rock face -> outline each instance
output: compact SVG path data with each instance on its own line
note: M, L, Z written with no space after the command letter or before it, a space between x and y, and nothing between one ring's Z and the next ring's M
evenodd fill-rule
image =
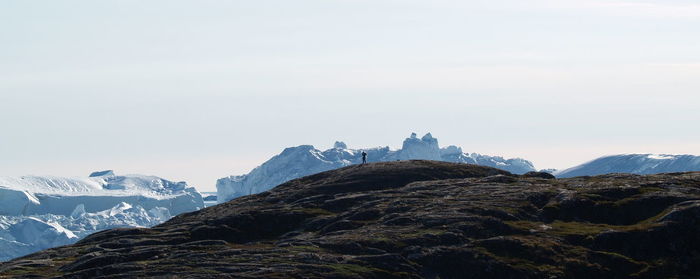
M625 154L623 155L615 155L602 157L575 167L553 173L558 177L562 178L588 175L596 175L614 173L651 174L677 172L700 171L700 156L686 155L643 154Z
M55 248L0 264L0 277L130 278L135 277L228 278L692 278L700 274L700 172L641 176L632 174L558 179L539 172L521 176L489 167L431 161L402 161L354 165L290 181L270 191L241 198L195 212L180 215L152 229L115 229L94 234L73 245Z
M333 149L322 151L317 149L310 145L304 145L285 149L282 153L272 158L246 175L234 176L219 179L216 186L217 190L218 202L224 202L242 196L263 192L287 181L305 176L354 164L361 163L361 154L364 150L368 155L368 162L376 162L417 159L475 164L499 168L513 173L520 174L535 170L531 162L523 159L505 159L501 157L488 156L475 153L464 153L461 148L454 146L439 148L438 140L429 133L420 138L414 132L410 137L405 139L401 149L394 151L387 147L363 149L349 149L344 142L336 142Z

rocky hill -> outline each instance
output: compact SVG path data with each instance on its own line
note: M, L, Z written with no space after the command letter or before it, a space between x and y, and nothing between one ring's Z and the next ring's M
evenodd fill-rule
M117 229L94 234L73 245L51 249L0 264L0 277L129 278L133 277L218 278L687 278L700 275L700 173L679 173L643 176L629 174L557 179L546 173L515 175L490 167L430 161L402 161L350 166L290 181L270 191L240 198L195 212L180 215L152 229Z

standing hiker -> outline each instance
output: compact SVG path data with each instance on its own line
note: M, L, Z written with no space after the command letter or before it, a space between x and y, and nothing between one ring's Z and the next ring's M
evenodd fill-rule
M364 164L368 161L366 161L367 157L367 154L364 150L361 155L362 155L362 164Z

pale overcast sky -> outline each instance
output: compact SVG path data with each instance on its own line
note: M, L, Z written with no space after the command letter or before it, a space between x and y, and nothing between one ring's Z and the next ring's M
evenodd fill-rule
M308 143L325 149L338 139L355 148L388 145L396 149L411 132L432 132L442 145L458 145L468 152L530 159L537 168L566 168L607 154L642 153L700 154L700 6L697 1L517 0L335 0L182 1L178 0L60 1L0 0L0 175L35 175L84 176L95 170L113 169L118 173L154 174L172 180L185 180L203 190L213 190L217 178L245 173L287 147Z

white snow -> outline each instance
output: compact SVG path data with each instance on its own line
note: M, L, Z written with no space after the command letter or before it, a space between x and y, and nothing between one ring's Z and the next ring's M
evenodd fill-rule
M348 149L346 144L342 142L336 142L332 148L324 151L319 150L310 145L305 145L288 148L245 175L231 176L219 179L217 183L217 199L219 203L238 197L263 192L287 181L309 175L354 164L361 163L361 155L363 151L368 154L367 158L368 162L389 161L417 159L423 159L484 165L503 169L515 173L523 173L535 170L531 162L523 159L505 159L501 157L486 156L475 153L464 153L460 147L450 146L443 148L439 147L438 140L429 133L420 138L413 132L409 137L404 140L402 148L398 150L392 150L388 147L384 147L357 149Z
M676 158L674 157L676 156L667 155L653 154L649 154L647 157L647 158L657 160L668 160Z
M110 170L110 175L82 178L67 178L44 176L0 177L0 214L5 215L59 214L70 215L77 205L82 204L89 213L108 209L121 202L125 202L136 205L140 205L147 209L158 207L167 207L174 215L203 208L201 196L193 187L189 187L185 182L172 182L153 176L132 175L116 176Z
M24 217L16 220L7 228L5 233L6 237L1 238L10 251L33 252L45 248L54 247L73 243L79 239L73 232L65 228L60 224L56 222L47 222L35 217ZM7 251L0 251L0 260L6 259L17 255L7 255Z
M135 206L125 203L120 203L114 207L103 211L91 213L82 212L80 207L76 208L76 212L82 213L71 216L49 214L29 216L0 216L0 262L38 251L58 246L71 244L94 232L112 228L127 227L150 227L166 221L172 217L167 208L157 207L148 211L140 206Z
M652 154L623 154L615 155L605 156L565 170L555 172L554 175L561 178L589 175L598 175L612 173L653 174L658 173L700 171L700 156L686 155Z
M84 204L79 204L73 211L70 216L73 218L78 218L86 214L85 208Z
M434 160L441 160L441 154L437 139L433 138L431 134L429 133L424 136L420 139L416 138L415 133L413 133L410 138L405 139L403 143L402 149L398 150L396 155L396 159L403 160L417 159Z
M217 193L215 192L203 192L200 194L202 194L204 202L204 206L207 207L212 206L217 204Z
M94 172L88 178L68 178L44 176L0 177L0 261L7 260L40 250L73 243L90 234L101 230L120 227L150 227L168 220L174 215L197 210L204 207L203 199L194 187L190 187L184 182L174 182L153 176L133 175L118 176L111 171Z
M450 155L459 155L463 154L463 152L461 148L453 145L451 145L441 149L441 156Z
M347 149L347 145L344 142L340 141L336 141L334 145L334 148L341 149Z

